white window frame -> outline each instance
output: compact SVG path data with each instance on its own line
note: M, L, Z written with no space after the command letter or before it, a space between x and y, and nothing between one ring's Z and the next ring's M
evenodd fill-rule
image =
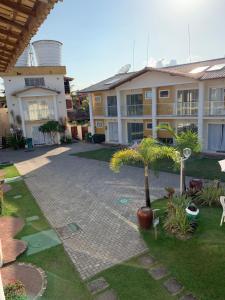
M96 128L103 128L104 126L104 125L103 121L95 121L95 124Z
M170 126L171 126L169 122L159 122L159 126L163 124L163 125ZM167 129L161 129L159 130L163 130L163 131Z
M101 95L97 95L96 97L95 95L95 103L100 104L102 101L102 96Z
M152 128L148 128L148 124L152 124L152 122L146 122L145 125L145 129L148 130L152 130Z
M163 90L159 90L159 94L158 95L160 99L166 99L170 98L170 90L169 89L165 89ZM164 97L166 96L161 97L160 93L161 95L161 92L168 92L168 96Z
M152 90L146 90L144 93L144 99L147 100L152 100ZM148 95L149 92L151 96L150 97L146 95Z

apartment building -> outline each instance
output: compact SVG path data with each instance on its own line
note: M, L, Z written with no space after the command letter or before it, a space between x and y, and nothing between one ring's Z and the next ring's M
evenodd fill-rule
M172 137L164 130L156 130L159 124L169 124L178 131L189 129L195 130L198 134L199 139L202 143L203 151L212 152L216 152L225 151L225 58L210 60L161 68L145 68L137 72L121 73L82 90L89 95L90 117L92 134L97 133L105 134L107 143L129 144L144 137L152 136L166 142L172 142Z

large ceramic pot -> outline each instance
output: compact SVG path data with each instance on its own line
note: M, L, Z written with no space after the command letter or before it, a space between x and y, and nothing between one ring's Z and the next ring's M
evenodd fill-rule
M140 228L143 229L148 229L152 226L153 218L153 212L151 208L147 207L140 207L137 212L137 216Z

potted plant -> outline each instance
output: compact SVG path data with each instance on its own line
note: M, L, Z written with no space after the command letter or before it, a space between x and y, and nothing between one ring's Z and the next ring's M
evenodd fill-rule
M174 161L178 162L180 158L178 152L172 147L165 146L161 146L155 139L151 138L144 138L140 144L136 144L135 147L129 148L122 150L117 151L113 156L110 162L110 168L115 172L119 172L122 165L129 163L137 163L141 164L144 168L144 175L145 197L145 206L140 207L137 212L138 221L141 229L149 229L151 226L153 218L153 212L151 208L150 194L149 181L149 167L158 160L165 157L170 158Z

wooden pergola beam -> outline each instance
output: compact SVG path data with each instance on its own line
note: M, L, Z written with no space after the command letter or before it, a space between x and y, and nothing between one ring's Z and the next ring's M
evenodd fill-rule
M6 45L12 46L15 47L16 43L9 41L10 40L0 38L0 42L5 44Z
M12 27L17 28L22 31L24 29L24 25L22 25L14 21L8 19L2 16L0 16L0 22L1 22L7 25L14 26Z
M10 60L8 56L8 58L3 55L0 54L0 60L2 61L9 62Z
M6 35L8 35L13 38L18 39L20 37L20 33L12 32L11 30L7 30L3 28L0 27L0 33Z
M13 2L10 0L1 0L1 2L0 3L9 8L17 12L22 13L26 15L29 15L36 16L35 12L32 11L32 9L30 9L27 7L21 4Z
M0 49L0 53L2 53L3 52L5 56L9 57L10 59L11 57L11 51L5 48L6 47L1 47Z

